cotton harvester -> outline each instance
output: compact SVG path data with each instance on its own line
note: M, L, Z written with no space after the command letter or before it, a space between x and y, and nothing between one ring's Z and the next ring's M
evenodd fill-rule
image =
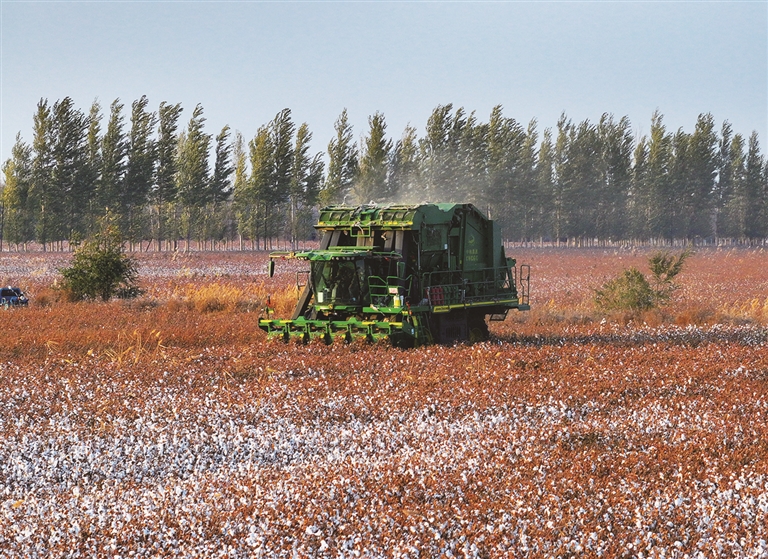
M505 257L499 226L470 204L423 204L419 205L361 206L331 206L321 209L317 229L323 233L318 249L301 252L274 252L270 254L270 277L274 272L275 261L286 258L308 260L310 270L297 273L297 285L301 290L298 302L290 319L273 318L267 308L267 316L259 321L260 328L287 341L295 336L305 340L320 336L327 344L336 339L350 340L359 337L375 340L387 337L395 346L410 347L432 343L448 344L463 340L477 341L487 338L486 314L493 320L504 320L510 309L529 310L530 267L526 265L517 266L514 259Z

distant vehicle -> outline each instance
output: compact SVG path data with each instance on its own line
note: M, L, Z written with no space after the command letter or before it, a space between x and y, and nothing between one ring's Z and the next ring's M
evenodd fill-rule
M18 287L7 286L0 288L0 305L4 308L23 306L28 306L29 300Z

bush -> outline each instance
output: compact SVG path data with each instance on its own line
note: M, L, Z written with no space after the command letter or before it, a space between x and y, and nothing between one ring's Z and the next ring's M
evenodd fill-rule
M656 307L656 299L654 291L645 276L634 267L626 270L619 276L605 283L601 289L596 290L595 300L597 307L604 311L645 311Z
M100 298L105 301L117 295L123 297L134 297L141 293L135 284L137 277L137 267L134 261L124 253L122 237L108 214L102 221L99 233L76 248L73 261L70 267L61 270L63 281L62 288L67 294L69 299L75 301Z
M633 267L626 270L619 276L607 282L599 289L595 290L595 302L598 308L603 311L626 311L639 312L651 310L667 302L671 294L677 287L672 280L682 271L684 263L692 254L689 248L676 256L668 252L656 252L649 259L649 266L652 274L653 286L640 271Z

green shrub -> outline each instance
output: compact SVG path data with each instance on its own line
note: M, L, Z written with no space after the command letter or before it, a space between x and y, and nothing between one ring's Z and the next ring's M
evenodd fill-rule
M140 291L135 284L137 277L137 267L134 261L124 253L122 237L118 229L112 222L110 216L106 216L102 221L99 233L82 243L76 249L71 267L60 270L63 277L62 287L66 292L71 300L96 299L108 300L114 296L130 297L138 295Z
M640 271L633 267L625 270L621 275L608 281L599 289L595 290L595 304L601 311L647 311L667 303L671 294L677 287L673 280L682 270L684 263L693 254L689 248L676 256L667 251L655 252L649 259L649 267L651 271L653 285Z
M656 304L655 293L645 276L633 267L626 270L619 276L606 282L601 289L596 289L595 302L599 309L606 311L644 311L653 308Z

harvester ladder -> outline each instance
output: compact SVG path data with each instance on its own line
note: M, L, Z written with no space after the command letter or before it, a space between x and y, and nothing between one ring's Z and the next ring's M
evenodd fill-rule
M520 304L529 305L530 281L530 265L524 264L519 265L519 277L517 278L518 292L518 299Z

